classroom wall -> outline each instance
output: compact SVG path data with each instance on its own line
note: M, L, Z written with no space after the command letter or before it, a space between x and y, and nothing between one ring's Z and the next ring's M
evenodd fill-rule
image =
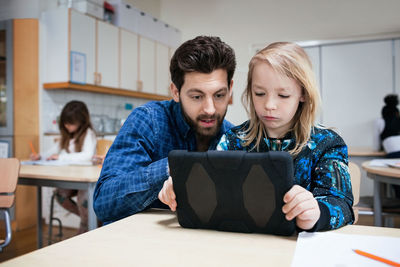
M240 97L246 83L247 65L254 52L254 47L275 41L296 41L334 39L378 34L398 31L400 27L400 21L398 15L400 8L400 1L394 0L381 1L373 0L350 0L346 1L312 0L293 1L255 0L248 1L232 0L160 0L160 18L181 30L183 41L201 34L219 36L236 50L238 65L234 80L234 102L227 114L227 119L237 124L245 120L247 116L241 104ZM135 3L146 2L142 0Z

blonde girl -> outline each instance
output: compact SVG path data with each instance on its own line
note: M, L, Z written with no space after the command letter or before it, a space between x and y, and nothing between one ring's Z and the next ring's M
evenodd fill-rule
M280 151L286 151L292 155L294 166L294 185L284 196L285 205L281 208L287 220L295 220L297 227L302 230L315 231L339 228L354 221L354 216L352 208L353 200L350 178L348 170L348 158L347 147L342 138L333 131L316 125L316 119L320 101L319 91L309 58L303 49L294 43L278 42L269 45L256 54L250 61L247 86L242 99L249 115L250 119L242 124L231 129L220 140L217 149L222 150L245 150L251 152Z

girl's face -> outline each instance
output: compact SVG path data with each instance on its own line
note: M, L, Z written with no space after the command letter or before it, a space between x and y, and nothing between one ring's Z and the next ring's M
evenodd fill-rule
M264 63L256 63L253 71L251 88L252 94L252 98L257 116L263 124L269 137L274 138L280 138L284 136L292 126L292 120L298 108L300 102L304 102L304 98L301 87L295 80L280 74L273 70L268 64L263 62Z
M77 124L73 124L65 123L64 125L67 130L70 134L76 132L77 128L78 130L79 125Z

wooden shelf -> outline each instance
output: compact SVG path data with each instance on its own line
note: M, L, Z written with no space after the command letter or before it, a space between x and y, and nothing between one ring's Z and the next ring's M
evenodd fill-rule
M170 96L160 95L142 92L122 89L117 88L89 85L85 84L85 85L68 82L61 82L59 83L47 83L43 84L44 89L49 90L56 90L63 89L76 90L90 92L94 92L98 93L125 96L140 98L152 100L170 100L171 98Z

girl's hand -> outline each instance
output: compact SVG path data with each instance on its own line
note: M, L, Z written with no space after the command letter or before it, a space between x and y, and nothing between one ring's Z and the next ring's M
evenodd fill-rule
M55 154L51 155L51 156L46 159L48 160L58 160L59 156L58 154Z
M282 208L283 213L286 214L286 219L290 221L296 217L296 225L300 228L304 230L309 230L315 225L318 220L320 216L320 211L318 203L314 197L311 192L302 187L298 185L295 185L285 194L283 199L286 204Z
M35 153L36 154L31 153L33 154L30 154L30 158L33 162L34 161L40 160L41 156L40 155Z
M172 211L176 211L177 204L176 202L176 198L175 194L173 190L173 185L172 178L171 176L164 182L163 187L159 193L158 196L161 202L169 206Z

